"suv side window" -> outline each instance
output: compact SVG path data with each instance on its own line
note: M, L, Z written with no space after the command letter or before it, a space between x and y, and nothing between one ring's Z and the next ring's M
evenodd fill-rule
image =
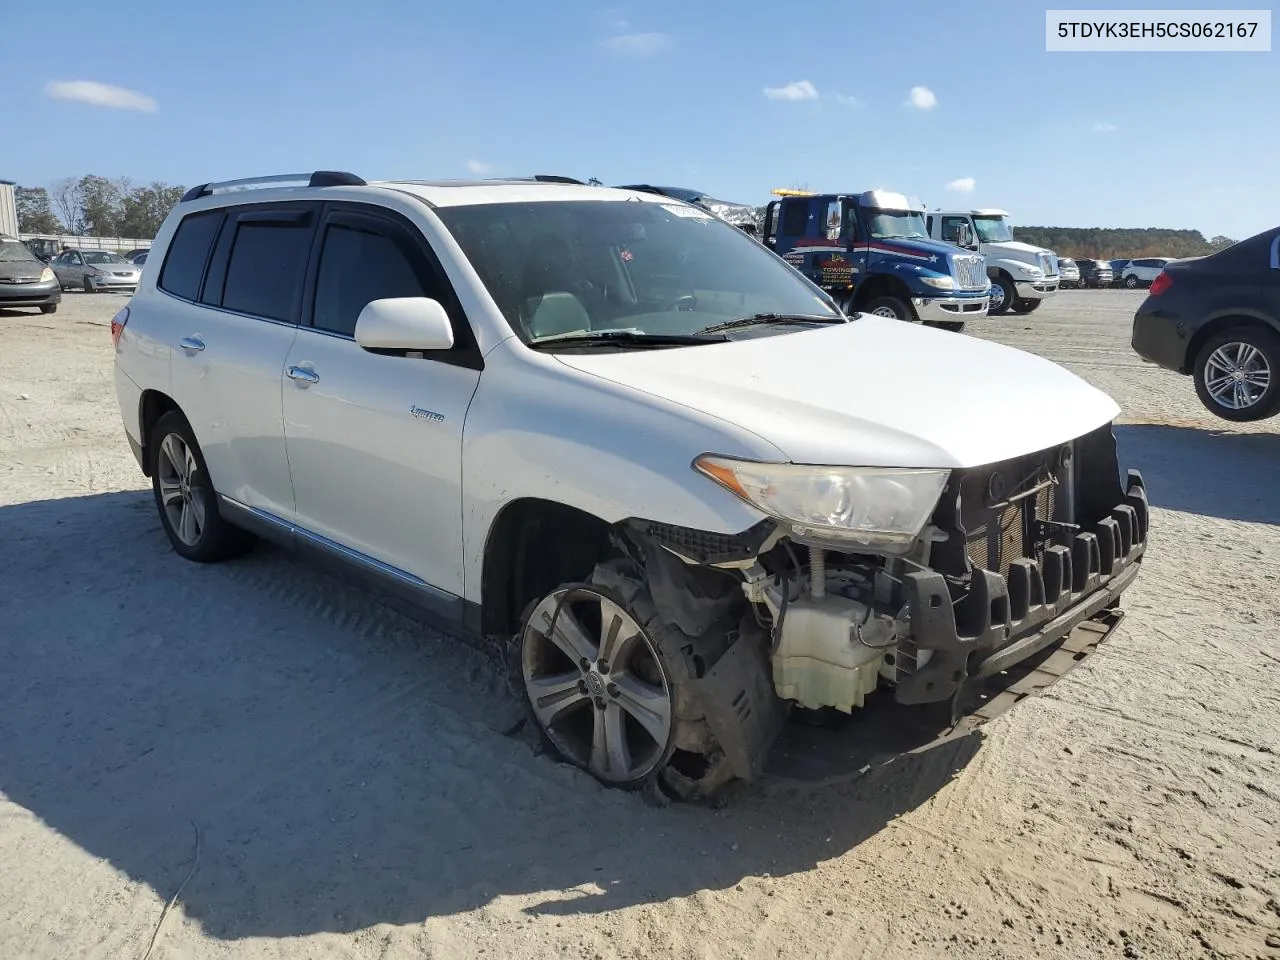
M269 206L231 209L228 221L217 246L201 301L229 310L275 321L296 323L299 302L314 235L316 205L296 203Z
M432 271L403 229L378 217L338 212L325 225L317 273L312 325L318 329L353 338L358 316L366 304L375 299L406 297L428 297L443 301L431 280Z
M179 297L193 301L197 299L209 254L223 216L223 210L212 210L187 215L180 222L168 247L158 282L160 288Z

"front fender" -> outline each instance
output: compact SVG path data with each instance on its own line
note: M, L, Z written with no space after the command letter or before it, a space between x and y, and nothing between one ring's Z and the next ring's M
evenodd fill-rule
M463 439L463 480L464 597L480 603L485 545L492 525L505 505L528 497L577 508L610 524L636 517L714 533L737 534L757 524L765 516L693 469L692 459L707 452L760 460L787 460L780 450L747 429L666 400L575 370L549 354L535 354L512 338L486 356L486 368L467 415Z
M1033 279L1025 272L1033 265L1023 261L1010 258L1001 258L997 259L987 259L986 264L988 275L992 276L999 271L1007 272L1015 280L1026 280Z

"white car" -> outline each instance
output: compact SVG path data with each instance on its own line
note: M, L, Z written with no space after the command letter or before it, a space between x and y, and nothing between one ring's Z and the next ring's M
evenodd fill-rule
M1169 263L1174 262L1174 258L1158 257L1156 258L1143 258L1130 260L1123 270L1120 280L1124 287L1130 289L1149 286Z
M845 317L830 298L760 243L696 206L646 192L539 180L369 183L349 173L318 174L193 187L164 223L134 299L113 321L116 385L127 438L152 485L161 525L177 554L197 562L228 560L261 536L308 552L348 575L410 600L440 624L503 644L536 726L561 756L614 786L659 786L681 797L703 794L734 777L755 777L790 707L854 711L871 702L951 729L955 716L974 724L1058 678L1109 634L1145 550L1148 512L1142 479L1133 471L1122 484L1111 426L1117 404L1061 366L1009 347L876 317Z

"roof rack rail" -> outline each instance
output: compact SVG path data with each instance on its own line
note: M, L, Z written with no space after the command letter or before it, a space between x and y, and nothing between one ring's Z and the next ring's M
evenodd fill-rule
M285 184L304 184L311 187L346 186L363 186L368 184L363 178L349 172L321 170L310 173L286 174L207 183L194 186L185 192L180 201L185 202L213 194L255 188L277 186Z

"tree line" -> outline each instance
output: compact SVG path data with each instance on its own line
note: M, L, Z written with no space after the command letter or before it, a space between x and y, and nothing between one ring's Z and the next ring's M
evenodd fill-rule
M118 237L152 239L167 215L185 192L185 187L156 181L149 184L135 184L128 178L110 178L94 175L67 177L48 186L15 187L15 196L20 232L30 234Z
M1017 240L1049 249L1063 257L1098 259L1128 259L1159 256L1177 258L1209 255L1236 242L1226 236L1216 236L1207 241L1200 231L1157 228L1094 228L1015 226L1012 230Z

